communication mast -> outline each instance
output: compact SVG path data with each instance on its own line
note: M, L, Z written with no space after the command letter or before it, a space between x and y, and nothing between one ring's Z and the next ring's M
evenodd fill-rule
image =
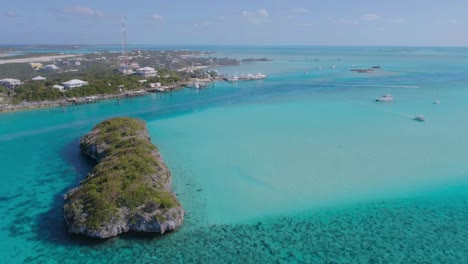
M128 54L127 45L127 30L126 19L121 20L122 40L122 61L119 70L122 74L127 75L132 74L133 72L131 66L130 68L127 52Z

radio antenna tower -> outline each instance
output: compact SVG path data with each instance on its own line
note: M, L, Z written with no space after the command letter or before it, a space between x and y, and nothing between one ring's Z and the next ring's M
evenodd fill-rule
M122 40L122 61L119 71L125 75L131 74L132 72L132 70L130 66L129 67L129 62L127 54L128 53L127 46L127 29L126 18L125 18L121 20Z
M126 30L126 19L122 19L121 23L122 35L122 51L123 61L125 65L128 65L127 54L127 47Z

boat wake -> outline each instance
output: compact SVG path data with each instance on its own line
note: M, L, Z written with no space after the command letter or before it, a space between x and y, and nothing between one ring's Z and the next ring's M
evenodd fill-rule
M408 114L407 114L399 112L397 112L397 114L407 117L413 119L416 117Z

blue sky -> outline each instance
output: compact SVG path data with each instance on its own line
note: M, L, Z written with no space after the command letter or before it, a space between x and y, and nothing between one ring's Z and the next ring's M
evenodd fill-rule
M463 0L405 0L383 1L373 0L307 0L249 0L225 1L219 0L173 1L143 0L135 1L105 0L83 1L44 0L40 1L20 0L13 1L0 0L0 31L1 37L0 44L117 44L121 43L120 22L123 17L128 18L128 44L227 45L353 45L438 46L468 46L468 0Z

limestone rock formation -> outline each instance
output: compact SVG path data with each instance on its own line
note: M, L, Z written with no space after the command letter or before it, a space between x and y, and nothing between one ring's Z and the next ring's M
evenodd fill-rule
M158 150L151 142L144 121L130 118L114 118L102 122L80 140L81 151L99 162L95 167L81 183L80 186L69 191L64 197L64 217L70 233L75 233L100 238L108 238L129 231L165 233L176 229L182 225L185 212L171 189L171 173L164 163Z

